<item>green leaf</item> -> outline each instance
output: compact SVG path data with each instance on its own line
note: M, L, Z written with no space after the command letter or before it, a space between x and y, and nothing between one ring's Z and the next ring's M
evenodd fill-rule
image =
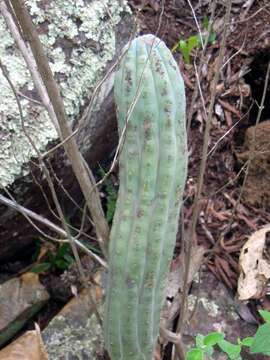
M209 357L211 358L212 354L213 354L214 350L213 346L208 345L210 346L205 346L203 350L204 350L204 351L208 356Z
M254 340L250 348L250 351L252 354L259 353L270 355L270 324L266 322L266 324L261 325L258 329L254 337Z
M64 270L68 269L70 265L68 262L63 259L56 259L54 263L57 268Z
M215 32L211 32L209 36L209 40L207 41L211 44L214 44L216 41L216 33Z
M109 182L107 186L106 184L107 200L107 204L106 218L109 223L111 223L113 219L116 206L117 196L117 192L115 188L111 182Z
M238 359L241 351L241 347L240 345L236 345L229 342L223 339L224 340L219 341L218 344L218 345L222 351L226 353L228 355L229 359L233 360Z
M204 16L203 19L203 27L206 31L208 28L209 24L209 20L207 16Z
M38 265L33 266L31 270L30 270L31 272L39 274L44 272L50 269L52 265L52 264L48 262L43 262L45 263L36 264Z
M200 44L200 40L199 36L195 35L196 36L192 36L188 38L188 49L189 53Z
M218 332L211 332L213 333L209 333L206 337L205 335L204 341L204 345L210 346L214 346L215 345L220 341L224 339L225 335L224 333Z
M270 323L270 312L263 310L259 310L259 312L262 317L266 323Z
M204 335L200 334L198 334L195 339L196 347L199 348L203 347L204 345Z
M203 360L203 351L201 349L195 348L187 352L186 356L186 360Z
M55 258L55 256L49 249L48 252L46 254L48 258L48 261L51 263L53 263Z
M65 254L63 257L64 260L69 263L69 265L73 263L74 262L74 258L69 254Z
M179 43L179 47L182 53L184 60L185 63L189 64L190 62L190 56L188 48L187 42L183 40L180 40Z
M61 258L62 257L69 251L70 247L69 243L64 243L64 244L60 246L56 255L57 258Z
M250 347L252 344L254 340L254 338L252 337L247 337L241 340L241 345L244 346Z

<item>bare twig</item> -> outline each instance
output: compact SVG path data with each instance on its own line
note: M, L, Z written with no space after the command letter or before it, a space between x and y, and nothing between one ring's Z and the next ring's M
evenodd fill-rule
M222 135L214 145L208 153L207 156L208 157L212 154L220 142L239 124L239 122L243 119L241 118Z
M194 62L194 67L196 76L197 84L199 92L201 99L202 104L205 116L207 119L207 113L206 106L204 98L201 87L199 75L196 64L196 62Z
M230 58L222 65L221 70L230 62L231 62L232 59L240 53L241 53L245 45L246 39L246 35L245 33L245 37L241 46L231 57L230 55Z
M197 27L200 38L200 40L202 45L203 51L205 48L205 44L203 40L202 33L197 19L195 11L190 1L191 0L187 0L188 3L191 9L194 19L195 23L196 23L196 27Z
M154 46L154 42L153 42L150 48L148 56L146 60L139 79L137 88L133 99L131 103L128 108L125 120L125 124L119 138L118 144L115 153L112 163L108 171L108 172L105 173L103 177L100 181L96 183L96 186L100 186L108 177L113 170L117 162L123 147L126 133L128 124L130 120L133 111L139 98L141 91L141 86L146 68L151 56L153 47ZM127 47L124 51L124 54L130 46L130 42ZM159 29L158 27L157 32Z
M195 103L197 99L199 87L198 86L198 80L195 85L195 88L192 95L191 103L187 118L187 134L189 134L193 113L194 113ZM208 44L210 34L213 24L216 8L216 0L214 0L211 6L211 14L208 26L205 42L206 45ZM207 45L203 49L197 73L197 77L200 78L200 76L204 62L204 59L206 51Z
M183 330L184 320L184 312L185 310L188 292L188 279L190 267L192 245L193 239L195 235L198 218L199 210L199 204L201 196L205 172L206 167L207 155L211 125L213 111L216 95L216 89L219 78L220 70L222 66L222 62L224 57L225 47L226 40L231 10L231 0L226 2L226 13L224 19L224 27L217 63L217 70L214 77L212 87L210 104L208 110L208 115L204 134L204 138L202 154L202 160L200 165L200 169L198 182L197 191L194 202L194 208L192 216L191 227L185 255L185 270L184 279L183 294L181 304L181 310L177 327L177 332L181 335Z
M79 129L78 127L77 129L76 129L66 138L52 148L46 152L42 154L42 158L44 158L51 154L59 148L63 146L66 142L70 140L70 138L75 136L78 133Z
M242 14L241 16L242 20L245 18L253 4L255 0L247 0L243 6L245 9Z
M256 135L256 128L260 120L262 111L263 111L265 100L270 74L270 60L268 64L265 80L264 88L259 109L256 120L256 123L254 127L253 137L251 145L251 150L249 156L249 158L243 166L241 172L245 169L245 174L243 183L238 197L234 204L233 210L230 217L229 222L226 227L226 229L222 232L214 245L209 252L207 256L204 260L204 263L207 263L217 248L224 239L225 234L230 230L234 220L243 192L246 182L251 162L253 160L256 144L255 145ZM225 193L225 197L227 197Z
M268 6L266 5L265 5L259 9L253 13L253 14L248 17L241 20L235 21L232 23L235 24L246 22L250 20L257 15Z
M8 191L4 188L3 188L7 193L11 199L9 199L4 196L0 194L0 203L9 207L21 213L31 224L33 226L46 238L48 238L53 241L60 242L68 242L66 233L63 229L44 217L18 204ZM106 262L101 258L90 250L83 244L78 240L74 237L74 241L78 247L82 249L88 255L99 263L102 267L107 268ZM46 234L33 223L31 220L32 219L44 225L62 237L62 239L57 239L50 236Z
M270 62L269 60L268 64L265 80L263 92L259 109L257 116L255 125L253 131L252 137L251 148L249 153L249 157L247 161L247 164L245 173L244 178L240 192L234 208L234 212L232 217L230 219L234 219L235 212L237 211L237 208L241 200L246 183L251 164L253 159L254 159L256 146L256 130L260 120L262 112L264 108L265 99L267 91L269 81L270 71Z
M40 74L44 83L58 121L60 132L60 137L61 141L69 137L71 138L64 145L65 150L71 162L73 170L82 190L84 196L91 215L93 219L98 237L104 242L107 242L109 233L109 229L101 204L98 191L91 191L95 184L88 174L84 164L82 156L78 149L75 139L71 137L72 132L68 124L67 118L64 107L63 101L49 65L44 50L40 41L36 30L32 22L31 18L24 5L23 0L10 0L17 19L25 38L29 43L31 48Z
M37 148L34 142L27 132L24 123L24 119L20 101L15 88L4 65L0 62L0 67L4 76L9 84L15 97L18 107L21 120L22 130L32 147L35 151L38 158L43 171L47 180L50 191L63 227L67 235L73 254L75 258L81 279L85 287L88 287L88 283L82 265L77 248L68 226L65 219L55 188L48 169L47 169L46 165L43 160L40 152ZM90 294L90 301L92 302L95 314L100 325L102 324L101 318L99 314L96 305Z

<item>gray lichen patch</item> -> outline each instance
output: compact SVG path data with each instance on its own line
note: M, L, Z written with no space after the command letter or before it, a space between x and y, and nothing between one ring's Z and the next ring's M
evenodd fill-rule
M51 360L62 360L66 359L73 360L93 360L97 358L97 353L103 352L103 338L102 329L98 322L94 313L94 309L89 300L89 295L90 289L84 289L82 293L79 294L77 298L72 299L65 307L50 323L46 329L42 333L43 340ZM97 306L98 312L102 315L103 307L100 302Z
M100 79L108 61L113 58L115 51L115 27L121 20L122 15L128 11L126 3L120 0L76 0L64 0L46 1L28 0L26 3L39 32L53 71L60 87L67 113L71 122L75 120L91 91ZM28 135L32 138L39 150L44 150L50 141L57 138L56 132L43 106L31 101L31 97L37 98L31 78L23 59L6 27L3 18L0 18L0 32L1 36L0 51L1 60L8 70L10 77L20 97L24 115L24 120ZM31 157L36 155L22 129L22 124L14 96L6 80L0 71L0 92L1 96L0 107L0 186L6 186L13 183L16 178L29 172L27 165Z
M45 340L47 344L47 349L50 359L96 359L96 353L101 351L103 345L102 336L102 330L93 314L91 314L86 322L83 326L73 326L66 323L65 317L57 317L53 322L53 332L51 332L50 340Z

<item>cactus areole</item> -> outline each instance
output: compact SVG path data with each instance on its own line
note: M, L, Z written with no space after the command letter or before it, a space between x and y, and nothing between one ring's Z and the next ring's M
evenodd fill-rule
M115 98L117 110L119 137L125 131L124 142L120 157L120 186L110 239L109 250L109 269L104 323L105 345L112 360L151 360L155 344L158 336L161 311L164 303L166 279L174 250L180 210L187 171L187 153L185 119L185 99L184 84L177 65L170 51L161 40L152 35L145 35L135 39L128 45L127 50L121 61L115 77Z

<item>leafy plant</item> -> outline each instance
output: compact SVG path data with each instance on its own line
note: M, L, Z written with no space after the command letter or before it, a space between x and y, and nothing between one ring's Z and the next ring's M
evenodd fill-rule
M227 354L229 360L242 360L241 353L242 347L248 347L251 354L257 354L270 355L270 312L262 310L258 311L266 323L260 326L259 327L254 337L248 337L241 340L238 337L237 344L234 344L226 340L225 339L225 334L221 332L213 332L205 336L200 334L196 336L195 342L197 346L186 353L186 360L199 360L210 359L214 351L214 346L216 346L222 351Z
M117 195L117 191L111 179L109 178L108 178L104 181L104 185L106 196L106 218L109 224L110 223L111 223L113 218L116 206ZM103 168L101 168L101 166L99 171L101 176L104 177L106 174Z
M46 261L42 262L39 263L32 268L31 271L35 273L41 273L45 272L49 270L67 270L71 265L74 261L74 259L71 253L70 245L67 243L61 244L56 254L54 254L49 250L46 254Z
M208 35L204 34L203 33L201 37L198 33L197 35L190 36L189 38L184 40L182 39L176 44L175 45L172 50L173 52L177 50L179 48L183 56L185 64L190 64L190 56L193 50L202 46L202 40L204 44ZM208 42L212 44L213 43L215 42L216 38L216 33L211 30L208 38ZM206 16L203 21L203 29L207 31L209 24L209 22Z

